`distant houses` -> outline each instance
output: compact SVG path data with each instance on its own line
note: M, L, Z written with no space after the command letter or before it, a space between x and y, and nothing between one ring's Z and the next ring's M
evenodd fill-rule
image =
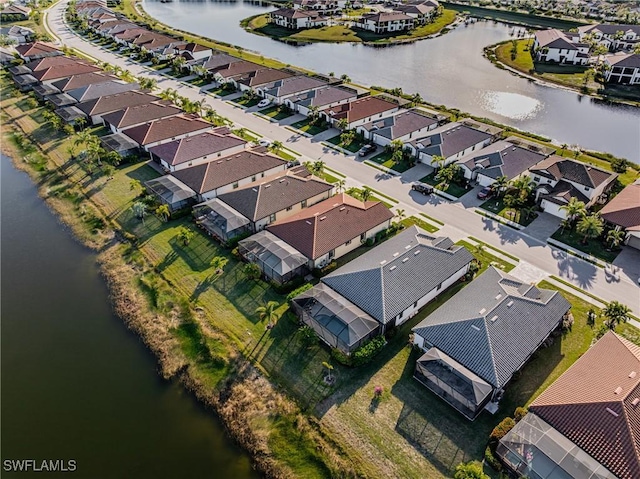
M535 60L542 62L553 62L561 64L580 65L586 65L590 57L589 53L590 45L581 41L579 33L564 32L556 29L549 29L536 31L534 37L533 51L535 52Z
M636 249L640 249L640 180L636 180L635 182L627 186L604 206L600 212L603 219L609 224L626 232L626 237L625 241L627 245Z
M329 20L318 11L289 8L281 8L270 13L270 21L276 25L293 30L297 30L328 25L327 24Z

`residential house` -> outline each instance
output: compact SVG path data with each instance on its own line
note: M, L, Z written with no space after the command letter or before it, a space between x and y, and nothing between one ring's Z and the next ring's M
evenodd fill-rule
M416 110L396 112L396 114L378 119L357 127L357 132L363 134L364 138L372 142L381 146L387 146L393 141L408 141L418 136L422 133L432 130L438 126L438 120L435 118L426 114L420 113Z
M618 175L568 158L552 155L530 168L529 173L530 178L536 183L536 199L544 211L560 218L566 218L566 212L560 208L574 198L585 203L588 208L599 201L604 203L607 191L612 187Z
M166 204L169 208L170 212L174 212L178 210L192 206L197 195L193 190L173 176L169 175L165 175L145 182L146 190L156 198L162 204Z
M352 129L365 124L392 114L399 110L399 105L392 102L376 96L369 96L325 109L320 112L328 122L335 126L342 119L346 119L347 123L346 129Z
M528 409L528 413L501 440L496 450L498 457L514 472L520 476L551 478L559 477L570 478L634 479L640 476L640 454L637 446L640 441L640 426L638 420L638 405L640 401L640 347L613 332L607 332L554 382L535 399Z
M228 54L224 53L215 52L215 53L203 59L193 61L189 62L189 66L193 72L194 68L199 66L203 67L212 73L219 69L223 68L227 68L230 64L238 62L242 62L243 60L237 57L232 56Z
M431 22L436 11L436 7L422 3L420 4L403 4L393 7L393 11L402 13L414 19L414 26L420 26Z
M25 6L13 4L5 7L0 11L0 18L2 18L2 21L14 21L18 19L21 20L28 20L30 15L31 9Z
M250 150L246 150L229 156L174 171L173 175L192 189L198 194L198 201L204 201L215 198L219 195L247 185L286 170L286 161L272 155Z
M205 133L173 141L156 146L149 149L152 160L158 163L166 171L172 172L206 163L212 160L230 156L241 152L246 148L247 142L235 136L225 127L220 127Z
M94 65L81 61L76 61L66 65L57 65L31 72L31 75L36 78L40 82L49 82L63 78L80 74L100 71L100 68Z
M415 21L413 17L401 12L392 11L390 12L380 12L365 14L355 21L355 26L361 29L371 31L377 34L384 34L396 32L401 32L413 29L415 26Z
M10 49L0 47L0 65L8 65L12 63L15 59L13 51L9 50Z
M91 124L103 124L103 115L132 106L136 106L153 102L160 100L159 97L140 91L128 91L126 92L105 96L77 104L77 108L83 112L89 119Z
M593 25L591 24L578 27L578 31L580 35L581 39L591 38L612 51L623 50L632 50L640 41L640 25L610 24L599 24Z
M103 96L112 95L129 91L139 90L139 85L135 83L128 83L116 78L112 80L95 84L91 84L61 93L50 95L48 101L56 107L61 107L91 100L99 98Z
M31 41L34 35L34 31L28 28L16 25L12 25L7 27L0 27L0 37L11 42L18 45L27 43Z
M446 159L443 165L447 165L459 159L472 152L480 150L492 142L500 130L490 126L466 120L462 122L448 123L434 130L427 135L413 139L407 143L406 148L423 163L432 166L436 166L436 157L441 157Z
M316 331L321 339L331 346L348 355L370 338L405 322L416 314L419 310L467 272L473 257L464 247L454 245L450 238L433 236L415 226L411 226L401 233L387 240L372 250L351 261L323 278L320 284L293 299L293 308L302 321Z
M338 15L345 7L348 1L344 0L293 0L293 8L297 10L304 10L317 12L324 16Z
M313 110L319 111L328 108L337 106L357 99L358 94L356 90L341 86L340 87L331 85L312 90L288 97L284 102L291 110L306 116L310 116Z
M632 85L640 85L640 54L634 53L618 53L605 56L604 61L606 67L604 71L604 76L607 83L612 83Z
M491 186L499 176L505 176L509 181L526 173L529 169L549 156L554 151L540 145L528 142L515 137L511 137L504 140L491 144L475 153L467 155L458 161L466 179L477 182L480 186Z
M627 186L610 201L604 207L600 212L601 216L607 223L627 232L626 245L640 250L640 180L636 180L635 182Z
M589 44L581 42L579 33L564 32L556 29L548 29L535 31L533 49L536 61L576 65L586 65L589 60Z
M79 74L64 78L51 83L51 85L61 93L63 93L90 85L117 80L119 77L103 72L91 72L89 73Z
M559 292L536 287L490 266L487 270L413 328L414 342L425 353L417 360L414 378L472 421L492 401L494 408L508 383L516 372L520 370L533 354L559 325L572 306Z
M122 131L123 135L127 136L139 144L141 148L148 152L149 148L180 139L203 133L212 129L213 125L195 115L186 114L155 120L126 129Z
M29 44L17 45L15 49L21 59L27 62L35 61L36 60L47 57L59 56L64 55L62 51L49 44L38 41Z
M319 12L314 10L305 10L289 8L281 8L274 11L270 12L270 22L276 25L293 30L298 30L308 28L324 26L328 25L328 19Z
M268 68L262 68L262 69L250 72L246 74L242 75L234 80L241 91L253 91L266 86L272 86L274 82L287 78L289 78L294 75L283 70Z
M306 258L308 269L321 268L359 247L379 232L389 228L394 215L383 203L376 201L363 202L342 193L300 211L294 215L268 225L267 230L294 248Z
M180 55L184 57L188 60L202 60L210 57L213 53L212 49L203 45L196 43L190 42L174 47L174 55Z
M274 84L267 87L255 89L258 94L278 105L282 104L286 99L303 93L322 88L327 86L327 82L316 78L304 75L299 75L275 81Z
M219 68L209 69L209 70L212 75L214 80L219 84L231 83L237 87L234 79L262 69L265 68L255 63L243 60L239 62L233 62Z
M128 107L108 114L103 117L104 124L114 133L120 133L129 128L142 125L153 121L176 116L182 113L181 109L174 105L168 104L165 102L156 102L136 106Z

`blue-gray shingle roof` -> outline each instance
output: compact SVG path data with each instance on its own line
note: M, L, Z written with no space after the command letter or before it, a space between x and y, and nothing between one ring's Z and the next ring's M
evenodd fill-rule
M383 324L391 320L449 278L472 261L473 257L464 247L456 246L449 238L432 236L415 225L405 231L331 273L321 280L326 284Z
M429 344L439 349L495 387L503 387L558 325L561 318L571 308L569 303L558 291L544 290L525 283L493 267L489 269L416 326L413 331Z

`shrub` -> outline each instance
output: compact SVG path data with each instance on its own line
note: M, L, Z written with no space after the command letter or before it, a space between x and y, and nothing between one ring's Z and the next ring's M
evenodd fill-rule
M276 292L280 294L287 294L301 286L304 282L304 277L298 276L282 284L280 284L274 281L271 281L271 285Z
M386 341L383 336L379 336L372 339L355 350L351 356L351 361L353 366L360 366L369 363L382 349L386 345Z
M227 246L232 249L237 247L239 242L247 238L253 234L254 233L246 232L241 234L240 234L229 240L226 243Z
M244 266L243 271L249 281L250 280L256 280L260 278L262 274L262 272L260 268L257 264L253 263L248 263Z
M352 360L350 356L348 356L337 348L333 348L331 351L331 355L332 359L334 359L339 363L343 365L350 366L352 366Z
M490 435L489 442L489 446L493 452L497 446L499 441L515 426L515 422L513 418L510 417L506 417L493 429Z
M619 173L625 173L629 165L628 159L620 158L615 157L610 160L611 167L614 172Z
M312 275L316 278L319 278L324 276L328 274L337 268L337 261L333 261L326 266L322 268L316 268L312 271Z
M306 283L301 286L298 287L292 291L286 296L286 300L289 302L295 297L300 294L312 288L314 286L310 283Z
M527 408L523 407L517 407L514 412L514 419L517 424L528 412Z
M481 463L477 461L471 461L467 463L462 463L457 466L455 470L454 479L490 479L490 477L483 472L483 467Z
M298 331L300 335L301 341L305 346L309 346L315 342L317 338L315 331L309 325L304 325L299 328Z
M487 446L485 450L484 457L486 463L490 465L493 469L499 472L503 471L503 466L501 462L494 456L493 451L492 451L490 446Z

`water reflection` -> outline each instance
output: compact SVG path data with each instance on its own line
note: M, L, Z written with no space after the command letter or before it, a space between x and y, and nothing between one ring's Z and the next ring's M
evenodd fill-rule
M536 116L539 110L543 107L542 103L534 98L519 94L514 93L491 91L487 91L482 95L480 100L483 107L492 112L507 118L521 120L532 118Z

